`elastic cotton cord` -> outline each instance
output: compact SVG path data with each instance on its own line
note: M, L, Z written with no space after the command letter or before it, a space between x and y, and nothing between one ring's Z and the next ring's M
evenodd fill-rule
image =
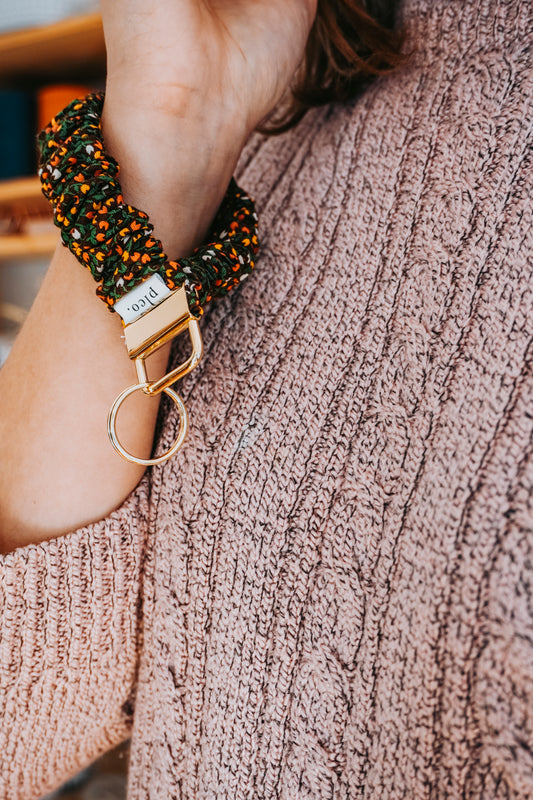
M159 274L170 289L185 287L191 313L198 315L212 298L222 296L242 281L253 269L258 248L257 221L253 201L232 180L204 244L189 257L173 261L168 259L159 240L155 236L147 214L124 202L118 177L120 169L116 161L105 152L100 121L104 98L103 94L92 94L81 100L75 100L53 119L38 136L42 191L53 207L55 224L60 228L62 242L91 273L98 285L96 294L112 309L119 299L154 274Z

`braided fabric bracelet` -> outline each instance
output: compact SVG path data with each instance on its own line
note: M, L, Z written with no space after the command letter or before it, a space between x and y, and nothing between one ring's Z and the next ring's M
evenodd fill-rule
M92 94L82 100L75 100L53 119L38 136L40 151L40 174L43 193L53 206L55 224L60 228L62 242L91 273L98 286L96 292L112 312L117 310L123 319L128 356L135 361L138 383L125 389L115 400L108 416L108 433L115 450L127 460L146 466L164 462L180 448L187 432L188 418L183 401L169 386L193 369L202 357L202 344L198 321L205 304L215 297L223 296L251 273L258 248L257 221L253 202L232 179L205 243L189 257L173 261L168 259L154 233L147 214L124 202L119 179L119 164L105 151L100 121L104 98L102 94ZM169 450L158 458L142 459L130 454L121 444L116 433L116 419L119 408L127 397L138 389L151 396L164 392L173 400L179 412L180 424L177 438ZM192 353L186 361L157 380L148 380L145 361L151 354L183 331L189 331Z
M104 98L103 94L91 94L83 100L75 100L54 118L38 136L42 191L53 206L55 224L60 228L63 243L90 272L98 285L97 294L112 311L117 300L152 275L159 274L170 290L184 285L191 312L198 316L211 298L223 296L252 271L258 247L257 222L253 201L232 180L204 245L197 249L192 256L175 261L169 260L155 236L147 214L124 202L118 177L120 165L105 152L100 121Z

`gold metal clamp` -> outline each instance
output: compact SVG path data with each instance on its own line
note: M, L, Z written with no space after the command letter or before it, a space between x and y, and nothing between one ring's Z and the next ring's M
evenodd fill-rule
M112 445L119 454L128 461L145 466L160 464L172 457L182 445L188 429L188 415L184 404L179 396L170 386L195 368L202 357L203 347L198 320L190 313L185 288L181 287L173 292L160 303L138 319L126 325L124 329L125 339L129 357L134 361L139 382L129 387L119 394L112 405L108 418L108 432ZM156 458L146 459L138 458L127 451L119 441L116 430L116 422L118 411L125 399L139 389L151 397L164 392L169 396L177 406L180 418L179 433L171 448L162 455ZM157 380L150 381L147 374L146 359L165 344L187 330L189 334L192 350L187 360Z

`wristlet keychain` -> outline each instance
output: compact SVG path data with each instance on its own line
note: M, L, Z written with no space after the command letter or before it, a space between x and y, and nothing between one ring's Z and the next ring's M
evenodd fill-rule
M92 94L81 100L75 100L53 119L38 136L42 190L53 207L55 224L60 228L62 242L91 273L98 285L96 292L112 312L118 312L122 318L128 355L135 363L139 383L125 389L114 402L108 416L108 434L115 450L128 461L144 465L162 464L181 448L187 431L188 417L183 401L170 386L193 369L202 357L202 343L198 321L204 307L212 298L222 296L246 278L253 268L258 248L257 221L253 202L232 180L208 235L208 243L196 249L192 256L174 261L168 260L145 213L124 202L118 177L119 165L104 149L100 119L104 100L103 94ZM164 392L176 403L180 418L179 436L167 452L157 458L141 459L129 453L118 440L115 426L118 410L126 398L138 390L153 395ZM185 362L156 381L148 380L145 359L173 338L186 331L189 335L193 352Z

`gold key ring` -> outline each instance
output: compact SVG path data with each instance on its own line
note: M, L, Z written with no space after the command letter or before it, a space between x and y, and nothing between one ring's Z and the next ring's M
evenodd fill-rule
M108 434L114 448L125 460L144 466L151 466L163 463L174 455L182 445L188 429L188 416L184 403L176 392L171 389L170 385L185 376L196 367L202 357L203 347L198 321L190 312L185 288L181 287L172 293L150 311L124 327L124 334L129 358L134 361L139 382L121 392L113 403L108 416ZM126 398L137 390L141 390L147 395L152 397L164 392L173 400L178 410L180 419L180 427L177 439L168 451L159 457L150 459L141 459L128 452L119 441L116 429L116 421L118 410ZM157 380L149 381L145 360L164 345L184 332L188 332L191 345L191 354L185 361Z
M173 389L166 387L162 390L174 401L179 413L179 432L175 441L169 450L157 458L146 459L138 458L127 451L120 442L116 430L116 420L119 409L125 399L138 390L144 391L150 387L149 381L133 385L127 388L117 396L110 410L108 417L108 434L114 448L123 458L132 463L144 466L151 466L163 463L169 459L179 450L183 443L188 429L188 416L185 405L180 397Z

